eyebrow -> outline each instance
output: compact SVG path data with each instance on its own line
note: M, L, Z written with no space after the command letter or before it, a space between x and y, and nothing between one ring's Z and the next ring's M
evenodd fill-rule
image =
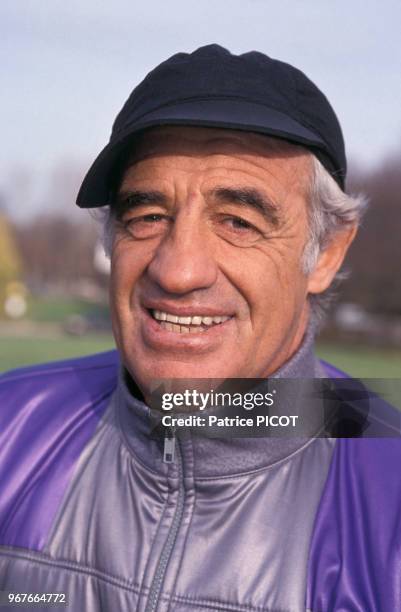
M235 204L254 209L261 214L270 223L276 227L280 225L280 219L279 208L269 200L258 189L247 187L236 188L222 187L218 187L210 191L212 195L221 201ZM133 190L122 190L117 194L114 206L117 218L121 219L122 215L126 212L138 206L145 204L166 204L167 198L164 193L156 190L147 191Z
M264 216L268 222L277 227L280 223L279 207L265 197L263 193L254 188L236 188L218 187L211 192L218 199L225 202L238 204L255 210Z
M119 218L126 212L137 206L145 204L165 204L167 200L166 195L159 191L121 190L117 195L113 205L116 212L116 216Z

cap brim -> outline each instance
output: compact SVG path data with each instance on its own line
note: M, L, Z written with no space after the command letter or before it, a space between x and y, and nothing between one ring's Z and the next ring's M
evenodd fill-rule
M152 127L166 125L212 127L241 130L275 136L316 150L317 156L323 155L326 164L332 165L327 145L318 134L279 111L259 104L237 99L211 99L193 100L177 103L159 108L126 125L125 129L112 138L109 143L100 153L85 176L77 197L77 205L83 208L99 207L111 204L113 178L121 155L137 133Z

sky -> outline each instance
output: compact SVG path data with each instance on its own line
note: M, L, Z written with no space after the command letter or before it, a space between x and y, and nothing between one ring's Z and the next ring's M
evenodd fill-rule
M177 51L191 51L202 45L216 42L239 54L254 49L292 64L304 71L324 92L331 102L342 124L349 158L360 165L371 166L401 148L401 0L148 0L141 2L134 0L77 0L45 2L41 0L0 0L0 50L2 77L0 171L0 196L10 212L22 217L37 212L62 183L65 172L69 176L71 189L57 196L54 206L73 206L74 192L84 173L108 139L114 118L132 89L153 67Z

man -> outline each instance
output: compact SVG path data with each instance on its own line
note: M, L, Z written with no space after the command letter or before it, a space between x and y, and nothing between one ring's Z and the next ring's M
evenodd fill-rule
M315 358L313 347L320 296L330 287L356 231L364 201L344 194L346 162L340 125L326 98L301 71L256 52L235 56L215 44L188 54L177 54L159 66L135 89L115 121L111 139L88 172L77 199L80 207L107 206L105 229L111 260L110 305L118 352L16 371L4 376L1 385L0 587L9 592L64 593L70 610L211 611L401 610L398 564L401 486L390 472L401 456L398 440L352 440L327 438L214 438L193 436L190 430L178 439L153 435L148 416L156 379L305 379L346 376Z

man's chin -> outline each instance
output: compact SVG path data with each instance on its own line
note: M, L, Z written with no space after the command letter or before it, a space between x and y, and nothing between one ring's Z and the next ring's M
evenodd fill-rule
M212 380L222 381L231 378L237 378L246 377L246 373L242 376L242 368L237 369L224 367L227 363L228 359L224 361L220 359L207 364L202 364L198 362L184 363L175 361L171 362L165 361L166 362L149 363L145 365L146 362L140 361L137 358L125 364L131 375L145 396L151 393L163 383L175 388L177 392L190 386L191 381ZM136 367L138 363L142 364L140 368Z

